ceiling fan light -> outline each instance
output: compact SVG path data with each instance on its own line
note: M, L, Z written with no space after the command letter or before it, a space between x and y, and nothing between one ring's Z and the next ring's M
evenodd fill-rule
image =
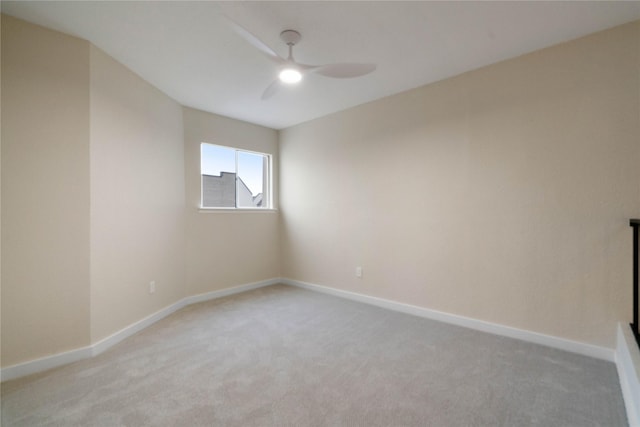
M281 82L288 84L294 84L300 82L302 78L302 73L298 70L294 68L284 68L279 74L279 78Z

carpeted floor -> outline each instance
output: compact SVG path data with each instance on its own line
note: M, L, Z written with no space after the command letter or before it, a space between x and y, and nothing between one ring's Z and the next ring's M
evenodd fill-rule
M99 356L41 374L2 384L2 426L428 426L627 426L615 364L502 337L490 335L292 287L278 285L186 307Z

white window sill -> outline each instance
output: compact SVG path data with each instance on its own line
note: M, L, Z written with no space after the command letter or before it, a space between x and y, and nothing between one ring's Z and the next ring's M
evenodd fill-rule
M199 213L276 213L278 209L269 208L271 209L263 208L209 208L199 207L198 210Z

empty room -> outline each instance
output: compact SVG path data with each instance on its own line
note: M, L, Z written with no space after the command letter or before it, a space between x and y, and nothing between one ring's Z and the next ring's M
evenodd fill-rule
M640 426L640 335L638 331L638 237L640 226L640 1L571 2L231 1L1 1L0 375L1 426Z

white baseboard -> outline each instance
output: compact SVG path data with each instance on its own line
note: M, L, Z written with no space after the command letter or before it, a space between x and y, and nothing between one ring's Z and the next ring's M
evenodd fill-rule
M4 368L0 372L0 380L4 382L10 380L33 374L58 367L84 359L88 358L92 356L92 348L88 346L61 353L44 357Z
M493 334L521 340L604 360L615 362L615 350L552 336L470 318L384 299L309 283L286 278L282 278L281 283L316 291L380 307L447 323Z
M92 352L91 356L95 356L100 354L110 348L127 338L146 328L156 322L164 318L185 306L185 298L152 314L138 321L91 345Z
M246 284L224 289L191 296L184 299L186 305L192 304L219 298L255 289L280 283L282 283L279 277L267 280Z
M628 324L619 324L617 336L616 362L622 393L624 398L627 415L630 427L640 427L640 350Z
M98 355L125 339L155 323L187 305L223 297L274 284L281 282L278 278L274 278L201 294L184 298L175 303L156 312L89 346L49 356L6 367L0 370L0 381L6 381L37 373Z
M282 283L357 301L380 307L494 334L522 340L592 357L609 361L616 361L616 352L610 349L519 329L402 303L286 278L275 278L187 297L89 346L3 368L0 372L0 380L5 381L47 370L100 354L116 344L187 305L223 297L275 284Z

